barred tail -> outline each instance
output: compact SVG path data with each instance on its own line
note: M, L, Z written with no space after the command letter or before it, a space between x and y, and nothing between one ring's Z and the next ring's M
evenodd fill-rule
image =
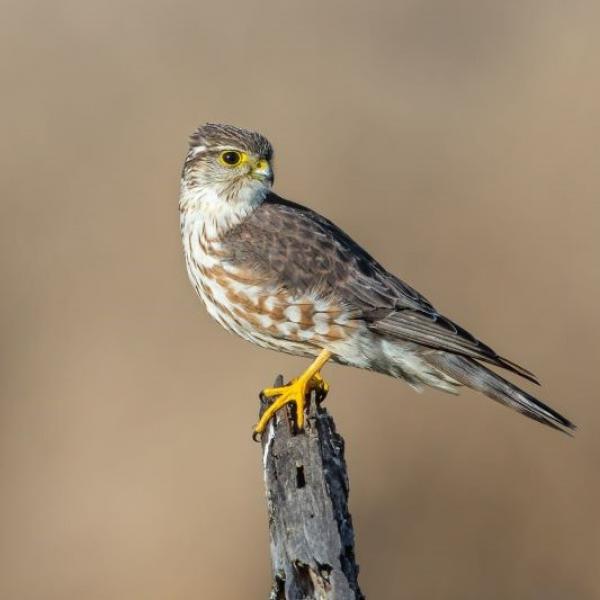
M437 352L428 356L427 360L444 373L464 385L481 392L492 399L518 411L528 417L570 435L577 427L566 418L531 395L516 386L499 375L470 358L445 352Z

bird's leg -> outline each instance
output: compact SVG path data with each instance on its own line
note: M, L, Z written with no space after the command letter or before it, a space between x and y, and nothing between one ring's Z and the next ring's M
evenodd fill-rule
M313 391L317 391L318 400L323 400L327 394L329 387L320 374L320 370L331 356L329 350L322 350L313 363L299 376L284 386L264 389L261 393L267 397L277 397L273 402L264 412L254 429L253 438L258 438L264 431L269 421L279 409L292 402L296 405L296 425L298 430L302 430L304 425L304 408L307 396Z

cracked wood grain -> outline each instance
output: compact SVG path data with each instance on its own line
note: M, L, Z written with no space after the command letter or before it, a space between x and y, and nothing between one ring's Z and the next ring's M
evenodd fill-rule
M270 600L364 600L357 581L358 569L355 559L353 526L347 503L349 487L344 452L344 440L336 431L334 422L325 409L312 396L309 402L304 432L296 434L291 411L281 410L269 424L261 439L263 467L269 522L273 583ZM261 414L268 405L268 400L261 396ZM280 375L274 385L281 386L284 380Z

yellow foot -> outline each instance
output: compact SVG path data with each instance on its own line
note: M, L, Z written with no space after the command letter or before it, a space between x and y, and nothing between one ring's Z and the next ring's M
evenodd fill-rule
M326 396L329 390L329 386L318 372L310 376L302 375L284 386L264 389L261 393L268 398L277 397L265 411L254 429L253 435L253 439L258 440L266 428L269 421L274 415L279 410L289 403L294 403L296 408L295 411L297 429L301 431L304 427L304 409L306 401L312 391L316 391L317 395L317 401L322 401Z
M332 355L328 350L323 349L304 373L283 387L267 388L262 392L265 397L278 397L273 402L264 412L254 429L253 436L254 441L259 440L269 421L279 409L292 402L296 404L296 425L298 430L302 430L304 426L304 408L307 398L312 391L317 391L317 401L322 401L328 393L329 387L320 374L320 370Z

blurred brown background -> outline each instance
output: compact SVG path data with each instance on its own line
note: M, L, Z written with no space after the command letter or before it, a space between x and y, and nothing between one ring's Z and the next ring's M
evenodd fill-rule
M256 393L280 371L292 376L306 362L257 349L221 330L207 315L187 282L178 231L178 176L190 131L205 120L230 122L265 132L277 149L277 192L326 213L451 317L542 378L541 397L581 425L575 440L549 430L470 392L455 398L434 392L418 395L399 381L335 366L325 369L334 389L327 402L346 438L363 589L371 599L591 599L600 598L599 274L600 240L600 7L597 2L390 0L386 2L84 2L3 2L0 26L1 104L1 211L0 598L14 600L168 600L265 598L270 580L267 531L259 453L249 436L257 411Z

